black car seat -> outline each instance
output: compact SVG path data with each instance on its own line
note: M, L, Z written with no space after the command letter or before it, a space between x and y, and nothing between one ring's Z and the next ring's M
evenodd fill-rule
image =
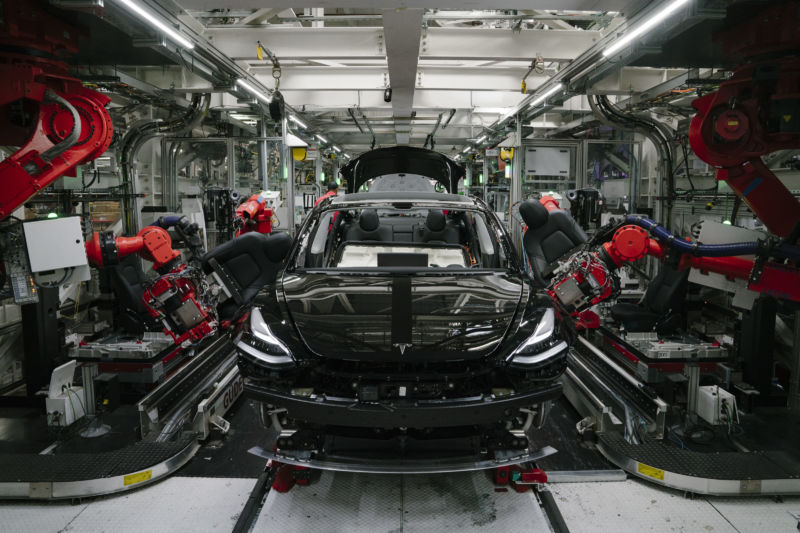
M655 328L660 333L671 333L680 326L680 313L682 309L688 282L689 269L678 270L665 264L660 271L650 283L641 304L617 303L610 308L611 316L629 332L642 332L651 331Z
M357 225L354 225L347 229L345 236L345 241L371 241L392 242L392 231L390 227L385 226L381 226L377 211L373 209L363 209L359 217Z
M588 238L583 230L567 212L560 209L549 211L537 200L526 200L520 205L519 212L527 227L523 240L523 246L532 266L536 278L543 281L548 279L555 261L582 244L586 243Z
M109 269L111 288L116 298L116 307L119 311L118 320L118 327L125 333L139 335L146 331L159 331L161 327L149 314L142 300L145 285L147 278L141 267L141 261L137 255L131 255L120 260L119 264Z
M450 221L448 221L446 216L442 210L432 209L428 213L424 226L420 228L420 242L429 242L451 244L459 244L459 229Z
M267 236L259 233L251 232L217 246L202 257L201 262L205 274L215 271L234 296L219 304L217 309L219 317L224 320L231 320L248 303L254 299L263 286L273 284L292 243L292 238L287 234L283 233Z

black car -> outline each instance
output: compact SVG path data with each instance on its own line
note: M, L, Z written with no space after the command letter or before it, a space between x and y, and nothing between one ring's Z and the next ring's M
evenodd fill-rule
M562 392L558 379L566 367L566 332L548 297L531 284L502 224L481 200L453 193L464 170L444 155L421 149L393 148L370 151L342 169L350 192L369 186L370 191L328 198L307 215L273 283L262 289L236 342L240 369L246 378L245 393L261 402L262 421L280 432L277 447L284 452L329 453L336 439L338 454L345 448L372 456L381 449L390 457L433 447L448 455L528 450L531 429L543 424L550 402ZM438 186L450 192L434 192Z

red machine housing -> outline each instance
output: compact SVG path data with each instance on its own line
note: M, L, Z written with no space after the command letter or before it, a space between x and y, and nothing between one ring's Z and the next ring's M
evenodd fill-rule
M95 159L106 151L112 140L113 129L111 119L105 107L110 101L109 97L83 87L80 81L68 75L67 65L59 56L77 52L77 40L80 34L77 29L46 13L33 3L23 1L2 3L3 30L0 39L0 79L4 80L0 88L0 145L22 146L19 150L0 163L0 177L5 185L0 192L0 221L57 178L74 171L76 166Z

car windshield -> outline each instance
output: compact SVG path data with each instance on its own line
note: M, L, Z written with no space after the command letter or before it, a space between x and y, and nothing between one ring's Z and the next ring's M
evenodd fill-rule
M507 269L509 257L502 231L495 222L478 209L441 209L433 205L422 205L407 203L393 206L384 204L376 208L359 206L348 209L328 209L320 213L301 238L301 245L294 262L296 268L324 268L335 269L413 267L420 269Z

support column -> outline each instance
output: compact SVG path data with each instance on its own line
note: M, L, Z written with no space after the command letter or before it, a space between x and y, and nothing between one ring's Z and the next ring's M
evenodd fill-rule
M59 288L43 288L39 287L39 302L25 305L21 307L22 320L25 325L23 329L24 355L23 369L28 398L32 398L35 394L49 383L55 360L61 355L61 341L62 337L58 327L57 313L59 304Z
M259 123L259 134L261 138L258 143L259 149L259 169L261 181L261 186L263 191L269 190L268 175L268 144L266 140L267 134L266 116L262 113L261 119Z
M794 335L792 353L792 363L790 383L788 407L793 410L800 411L800 311L796 311L794 317Z

